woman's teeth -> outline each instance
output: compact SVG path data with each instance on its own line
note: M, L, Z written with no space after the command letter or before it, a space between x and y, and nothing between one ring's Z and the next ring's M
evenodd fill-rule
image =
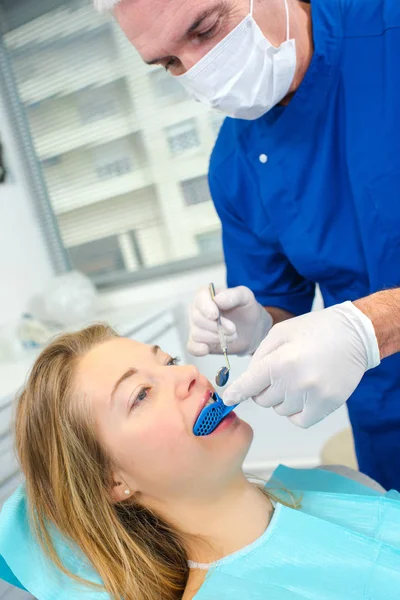
M208 405L209 405L215 402L216 400L214 393L212 393L207 404Z

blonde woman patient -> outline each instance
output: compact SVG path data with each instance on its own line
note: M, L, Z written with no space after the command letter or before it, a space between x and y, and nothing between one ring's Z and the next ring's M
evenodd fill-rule
M38 599L73 598L141 600L240 599L297 600L304 597L345 598L351 574L354 598L395 598L400 585L400 534L393 534L393 524L400 525L399 495L371 485L369 480L355 481L332 472L315 470L301 472L281 467L267 486L250 482L241 470L254 436L251 426L238 417L223 422L210 436L196 437L192 428L202 408L212 400L213 385L192 365L180 365L165 349L120 337L108 326L100 324L55 339L40 355L17 402L15 421L16 450L26 480L4 505L0 518L0 556L13 578ZM389 556L375 550L385 543ZM390 513L390 528L383 516ZM385 579L384 596L379 576ZM377 576L370 580L371 567ZM379 527L373 517L379 513Z

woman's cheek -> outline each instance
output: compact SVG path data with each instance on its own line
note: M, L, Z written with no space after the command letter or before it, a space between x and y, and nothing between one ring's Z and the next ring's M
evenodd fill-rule
M155 423L154 421L146 428L141 431L138 441L140 448L146 448L150 454L155 453L166 452L176 444L177 438L179 438L179 433L176 426L167 419L161 419Z

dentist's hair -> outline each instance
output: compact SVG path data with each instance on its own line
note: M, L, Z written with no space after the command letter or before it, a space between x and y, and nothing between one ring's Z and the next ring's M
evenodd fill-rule
M118 466L99 440L89 401L84 401L76 385L76 374L81 360L93 347L118 337L117 333L107 325L98 324L74 333L64 334L55 339L37 358L24 389L18 399L15 417L15 436L16 450L25 479L30 527L44 553L58 569L78 583L102 592L106 591L112 600L180 600L187 584L189 572L187 549L189 543L204 541L199 537L189 536L177 530L155 513L139 503L134 495L117 503L112 496L112 474ZM68 570L63 564L52 541L51 530L54 525L61 535L75 543L88 559L103 582L103 586L79 577ZM273 500L279 498L263 489L264 494Z
M101 13L109 12L113 10L118 4L120 4L126 0L93 0L93 4L96 10L100 12Z

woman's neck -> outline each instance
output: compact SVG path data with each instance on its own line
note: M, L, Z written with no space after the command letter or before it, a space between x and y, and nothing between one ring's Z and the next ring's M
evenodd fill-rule
M188 545L188 554L191 560L197 563L208 564L231 554L252 543L264 533L270 522L273 512L273 507L267 496L256 486L246 481L241 481L219 500L214 499L208 506L197 507L189 518L189 513L184 516L188 518L185 531L194 534L200 534L203 539L190 541ZM205 581L207 570L198 568L191 568L186 588L182 600L192 600L195 596ZM196 517L200 520L194 525Z
M198 499L184 499L181 504L178 500L170 510L163 508L163 515L166 519L180 530L188 534L188 555L191 561L198 563L211 563L237 551L253 542L264 533L272 517L273 508L267 496L255 485L251 483L241 474L227 489L217 491Z
M209 545L201 544L196 544L194 548L190 548L189 556L192 561L199 563L211 563L235 552L252 543L262 535L268 526L272 516L273 508L269 500L257 486L247 482L242 489L215 504L210 510L205 511L210 515L204 514L204 522L207 518L207 524L203 526L200 532Z

